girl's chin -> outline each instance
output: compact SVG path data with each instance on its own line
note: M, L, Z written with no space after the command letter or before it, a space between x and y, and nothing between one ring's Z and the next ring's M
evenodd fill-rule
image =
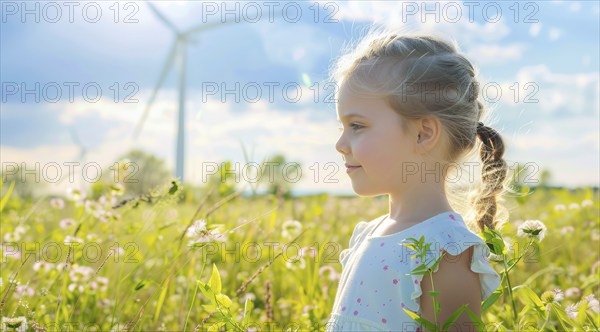
M383 194L382 192L374 189L375 188L370 188L366 186L361 185L354 182L352 184L353 191L359 196L364 196L366 197L371 196L375 196Z

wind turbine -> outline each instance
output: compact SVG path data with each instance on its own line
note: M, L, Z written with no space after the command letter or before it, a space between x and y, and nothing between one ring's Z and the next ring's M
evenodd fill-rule
M78 162L82 162L84 160L86 153L87 155L88 150L81 142L77 133L74 127L70 126L69 128L71 139L79 148Z
M228 22L215 22L206 24L202 24L188 30L182 32L170 21L150 2L146 2L156 17L174 33L175 38L162 69L160 76L134 132L134 140L138 137L152 105L158 92L175 61L177 61L179 72L179 105L177 125L176 156L176 175L183 183L184 179L184 164L185 154L184 150L185 144L185 107L186 69L186 49L191 35L222 26L222 24L229 24L235 22L236 20Z

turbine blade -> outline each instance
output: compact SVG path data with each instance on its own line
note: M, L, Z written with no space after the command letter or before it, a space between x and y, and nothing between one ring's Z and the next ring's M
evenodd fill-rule
M226 25L234 23L236 23L236 20L232 20L228 21L222 22L217 22L207 23L201 24L184 32L184 34L189 35L194 34L192 33L200 32L216 28L220 26L221 25ZM281 14L274 14L272 18L276 18L282 16Z
M168 56L163 66L163 68L158 81L152 93L148 102L145 107L144 111L140 120L138 123L134 132L133 138L137 139L145 121L148 115L150 109L154 101L158 91L162 85L167 75L173 64L175 57L177 49L177 41L175 41L172 46Z
M175 34L179 34L179 32L177 28L157 9L150 1L145 2L150 8L155 15L160 20L172 30Z
M213 29L224 25L235 23L235 21L231 21L229 22L218 22L206 23L202 24L190 29L185 32L186 35L190 35L195 33Z
M73 142L77 145L81 147L81 141L80 141L78 136L73 126L70 126L69 129L70 135Z

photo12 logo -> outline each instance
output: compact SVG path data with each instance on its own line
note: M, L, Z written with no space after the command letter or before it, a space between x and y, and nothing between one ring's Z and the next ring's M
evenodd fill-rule
M32 103L30 102L41 103L39 102L54 103L65 101L71 103L75 102L75 99L82 99L86 102L93 103L99 102L106 90L110 91L109 95L115 103L137 103L140 101L134 96L139 90L138 84L131 82L122 83L118 82L114 82L109 86L102 87L98 82L46 82L42 84L41 82L2 82L2 103L11 102Z
M2 17L2 23L16 22L25 23L57 23L61 22L76 23L80 22L93 23L97 23L103 18L112 20L115 23L139 23L137 16L139 9L139 5L135 2L119 2L67 1L54 2L36 1L23 1L19 2L7 1L1 1Z
M449 23L456 23L466 18L470 24L478 20L482 20L488 23L498 23L505 14L516 23L538 23L539 21L536 16L539 11L539 4L535 2L505 2L485 1L443 2L419 2L407 1L401 3L401 18L403 23L407 23L412 19L417 19L420 23L425 23L429 20L433 19L436 23L444 22Z

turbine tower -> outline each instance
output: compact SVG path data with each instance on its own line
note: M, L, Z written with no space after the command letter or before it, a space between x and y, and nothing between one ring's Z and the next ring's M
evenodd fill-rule
M205 24L201 24L186 31L182 32L170 21L150 2L146 2L156 17L174 33L175 38L161 72L157 83L144 110L143 114L134 131L134 139L137 139L142 129L149 112L158 92L172 67L174 62L177 61L179 72L179 95L178 102L179 104L177 126L176 155L176 175L183 184L184 178L185 144L185 100L186 78L186 57L187 45L190 39L193 34L203 32L230 23L237 22L237 17L234 21L224 22L216 22Z

